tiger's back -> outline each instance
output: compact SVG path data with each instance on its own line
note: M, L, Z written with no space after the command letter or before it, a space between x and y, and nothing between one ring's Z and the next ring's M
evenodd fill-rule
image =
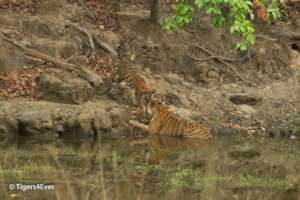
M153 102L152 103L151 108L154 112L154 115L150 122L149 127L149 133L152 134L165 135L177 137L183 137L203 139L209 139L212 137L208 128L196 123L192 123L182 118L170 110L168 106L164 105L161 102L155 101Z

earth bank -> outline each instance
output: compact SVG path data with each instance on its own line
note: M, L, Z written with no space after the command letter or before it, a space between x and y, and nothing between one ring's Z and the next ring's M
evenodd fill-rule
M247 136L259 134L265 136L300 139L300 97L300 77L299 73L300 57L298 44L293 35L299 34L300 26L296 20L291 23L277 23L270 25L257 25L257 43L247 55L237 52L234 48L237 38L230 35L227 29L218 29L211 26L208 17L201 13L189 27L166 34L159 26L147 21L148 13L140 2L123 2L119 8L107 2L93 8L90 0L87 5L97 16L96 23L90 20L81 6L73 1L56 0L50 2L30 1L24 5L18 1L13 1L9 4L1 4L0 29L7 36L25 46L39 51L55 58L86 67L101 77L101 87L96 88L88 81L81 78L74 74L42 60L26 56L23 52L0 37L0 87L1 91L0 118L0 135L37 135L45 133L56 135L70 134L84 137L99 133L110 133L113 137L132 132L131 127L127 125L134 109L132 94L122 90L111 80L118 62L110 49L103 46L103 42L115 51L123 39L129 37L134 37L137 56L135 64L155 90L164 96L165 101L175 107L177 112L190 120L199 122L209 127L215 135L235 133L239 132ZM100 13L106 9L112 9L113 13ZM219 59L205 59L210 56L219 56ZM95 42L90 42L91 34ZM168 8L167 3L162 9ZM20 10L20 6L27 8ZM99 18L99 12L103 18Z

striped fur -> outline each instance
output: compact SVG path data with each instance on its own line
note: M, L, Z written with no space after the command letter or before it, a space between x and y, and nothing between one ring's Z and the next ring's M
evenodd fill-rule
M170 110L170 108L159 101L154 99L151 103L150 107L154 115L151 120L148 129L149 134L165 135L177 137L183 137L203 139L209 139L212 137L208 129L207 128L196 123L192 123L185 120Z
M118 55L121 62L117 67L117 70L118 82L124 82L132 88L135 92L135 102L138 108L137 115L141 117L141 114L146 113L148 116L148 108L150 104L151 96L154 90L152 90L140 73L136 70L135 66L131 64L135 59L136 55L132 37L123 41L118 49Z
M148 113L148 108L150 104L152 94L154 93L154 90L150 87L146 81L135 68L133 65L125 64L119 66L119 73L120 81L125 81L135 92L135 100L137 105L139 109L139 115L143 112Z

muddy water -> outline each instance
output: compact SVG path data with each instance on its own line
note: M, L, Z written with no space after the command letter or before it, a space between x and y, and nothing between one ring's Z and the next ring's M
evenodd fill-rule
M95 140L82 140L68 139L52 141L41 139L12 139L1 142L0 165L0 199L46 199L69 200L112 199L120 200L145 199L245 199L250 200L265 199L285 199L300 200L300 143L295 141L285 141L257 138L246 138L238 136L229 136L216 138L210 142L154 137L145 139ZM17 183L25 185L43 184L54 185L53 190L17 190ZM14 185L15 189L9 189L10 184Z

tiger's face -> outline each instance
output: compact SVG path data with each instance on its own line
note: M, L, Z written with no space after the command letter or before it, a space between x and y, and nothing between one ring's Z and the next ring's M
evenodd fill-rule
M160 111L161 110L166 107L166 106L158 95L155 94L153 95L152 96L150 104L150 108L152 112L152 114L154 114Z
M144 101L145 109L147 117L152 115L151 103L153 99L153 97L155 94L155 89L153 89L149 91L145 93L144 93L143 97Z
M120 60L125 61L130 61L130 62L134 61L136 57L135 48L133 44L133 38L130 38L122 42L118 49L118 55L120 59Z

